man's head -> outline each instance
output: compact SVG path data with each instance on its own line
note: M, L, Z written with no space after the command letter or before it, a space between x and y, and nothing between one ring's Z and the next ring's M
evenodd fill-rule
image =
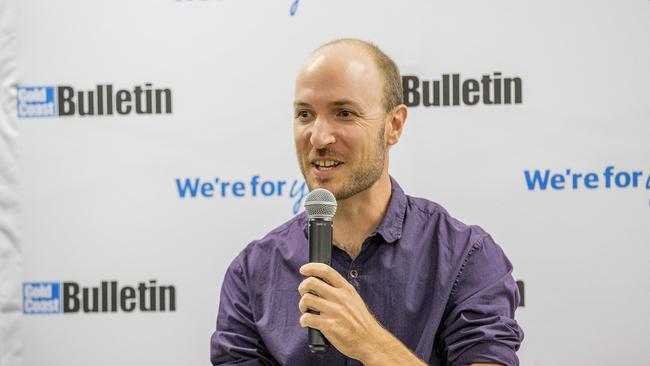
M374 45L358 40L344 39L325 44L314 51L301 69L296 80L294 110L294 130L297 154L301 169L310 189L321 187L330 190L338 200L343 200L369 188L382 177L387 179L388 147L399 140L407 112L402 102L401 78L395 63Z
M403 92L401 76L398 68L394 61L378 47L371 43L356 39L340 39L326 43L315 50L313 54L329 46L340 44L347 44L358 47L372 58L378 70L383 82L382 88L383 98L382 102L386 113L388 113L397 106L403 103Z

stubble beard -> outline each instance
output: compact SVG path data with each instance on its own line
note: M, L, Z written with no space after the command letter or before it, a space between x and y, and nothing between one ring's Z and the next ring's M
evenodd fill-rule
M351 171L350 177L343 183L342 187L333 193L337 201L344 200L368 189L380 179L384 168L386 149L384 135L385 127L382 127L377 136L373 150L359 162L359 166ZM307 179L307 174L311 167L310 162L306 160L300 164L303 176L305 179L310 190L327 183L329 180L316 180L318 184ZM326 148L319 152L319 155L331 155Z

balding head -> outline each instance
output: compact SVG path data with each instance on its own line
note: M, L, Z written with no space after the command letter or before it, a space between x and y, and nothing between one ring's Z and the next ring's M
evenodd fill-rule
M328 54L338 57L357 54L359 56L365 55L371 59L381 80L381 84L382 102L384 110L387 113L397 106L403 103L403 91L400 72L395 62L378 47L371 43L358 39L346 38L332 41L324 44L317 48L305 65L306 66L316 57Z

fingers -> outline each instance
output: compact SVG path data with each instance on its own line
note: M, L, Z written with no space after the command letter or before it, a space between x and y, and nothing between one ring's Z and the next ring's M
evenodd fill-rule
M300 268L300 273L307 277L300 284L298 288L301 298L299 305L299 309L302 313L299 324L303 327L309 327L323 331L329 329L327 324L333 324L332 314L338 314L342 313L341 303L349 293L348 289L353 286L335 270L328 265L320 263L308 263ZM317 314L309 312L311 310L317 312Z
M301 315L300 320L300 324L302 328L308 327L321 330L327 329L326 328L328 321L318 315L306 312Z
M320 297L327 299L333 298L334 294L333 295L334 288L320 279L315 277L308 277L301 282L298 288L298 290L301 296L304 296L305 294L312 293Z
M342 288L349 285L349 282L330 266L326 264L322 263L307 263L300 268L300 273L305 276L311 276L318 277L328 283L332 286L338 288Z
M312 310L321 313L327 313L331 312L331 305L325 300L317 296L310 293L305 293L301 298L299 302L299 308L302 313L309 312L307 311Z

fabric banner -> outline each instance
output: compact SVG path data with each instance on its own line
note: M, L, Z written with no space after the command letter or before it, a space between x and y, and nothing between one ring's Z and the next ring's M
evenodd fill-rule
M449 2L438 1L186 0L131 1L31 0L0 2L0 361L2 365L209 365L209 338L214 329L222 277L231 260L248 244L301 211L306 188L296 161L292 121L293 85L298 69L314 48L333 39L352 37L374 42L396 61L402 73L409 114L402 140L391 151L390 172L408 194L435 200L461 221L485 228L510 258L525 301L515 315L527 335L518 354L523 366L644 364L649 359L650 319L645 313L650 297L650 158L650 72L650 1L548 1L536 4L504 0Z

